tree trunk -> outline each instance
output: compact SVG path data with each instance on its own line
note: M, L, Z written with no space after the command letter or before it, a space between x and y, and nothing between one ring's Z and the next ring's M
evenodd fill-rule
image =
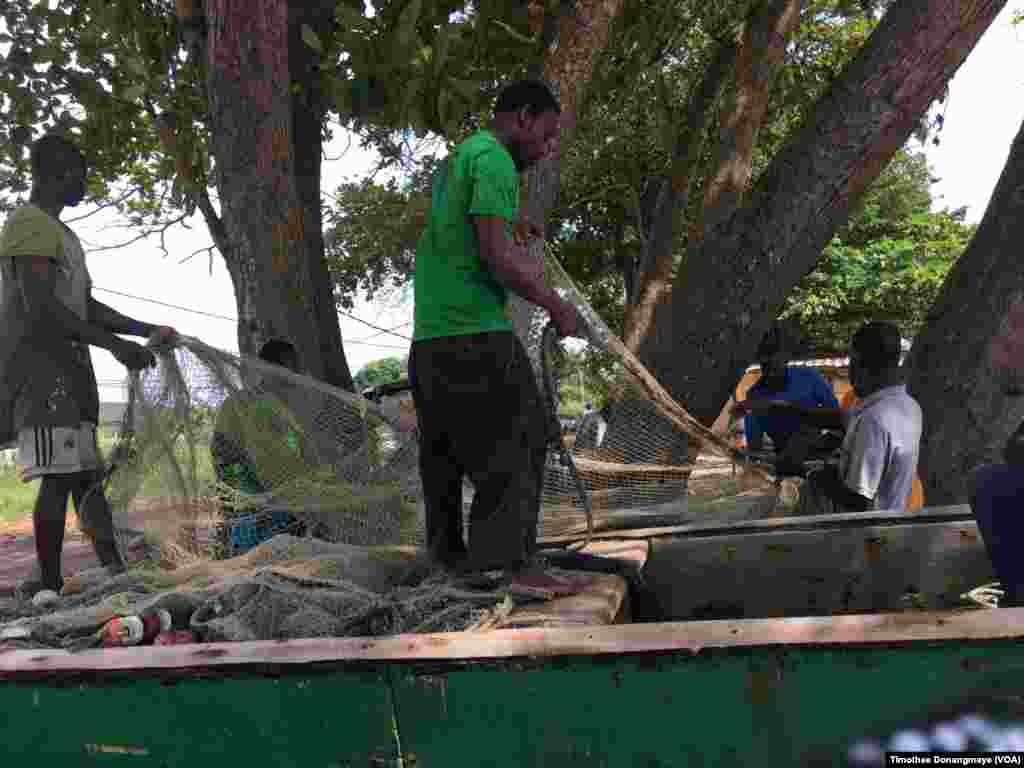
M893 4L867 43L816 106L803 128L798 129L752 190L745 205L718 226L706 230L703 239L691 244L685 265L678 273L670 300L658 305L651 331L640 344L640 358L679 402L706 426L713 423L756 350L757 343L783 305L785 296L812 267L857 200L907 138L1004 5L1006 0L923 0Z
M290 52L289 61L292 82L300 85L302 90L292 95L293 147L297 193L304 212L306 257L311 281L310 309L312 325L319 331L317 351L323 366L323 381L350 391L355 391L351 373L344 352L332 280L327 267L323 234L323 214L321 183L323 121L326 113L326 105L317 66L320 55L302 41L301 30L303 24L308 24L321 39L327 39L334 21L336 2L332 0L291 0L288 43Z
M641 257L637 276L627 282L627 307L624 321L623 342L635 354L641 341L650 331L655 309L669 292L675 267L676 222L687 205L690 186L705 143L706 124L736 58L736 45L727 44L720 47L705 73L701 83L690 96L672 158L672 164L668 177L660 180L657 197L650 217L651 225Z
M216 176L228 246L224 256L236 293L239 347L242 354L255 354L260 344L271 337L285 337L297 347L303 369L316 378L351 389L351 379L340 341L340 331L324 260L320 208L320 109L296 108L290 88L293 70L310 75L312 60L297 43L296 24L305 14L295 13L290 21L288 0L208 0L207 85L209 94L211 146L216 162ZM289 42L295 51L296 62L290 62ZM308 94L312 76L305 78Z
M919 469L929 506L966 502L966 481L971 470L979 464L1001 460L1003 444L1024 416L1024 401L1002 395L988 360L989 341L996 335L1010 305L1024 296L1024 274L1020 262L1020 248L1024 238L1024 129L1022 125L981 223L971 243L950 272L921 332L912 348L908 386L923 408L924 422Z
M607 44L612 22L624 6L624 0L577 0L576 4L563 5L557 16L545 19L544 56L528 69L530 76L544 79L554 91L562 109L560 125L560 144L565 145L571 140L579 117L577 109L598 57ZM521 187L521 215L538 224L546 223L557 201L560 181L560 159L557 151L526 173ZM535 340L540 331L534 324L532 331L528 324L535 323L540 316L534 306L514 294L508 300L518 336L525 341ZM531 257L543 261L543 243L534 241L529 247ZM539 362L535 357L531 359L536 366Z

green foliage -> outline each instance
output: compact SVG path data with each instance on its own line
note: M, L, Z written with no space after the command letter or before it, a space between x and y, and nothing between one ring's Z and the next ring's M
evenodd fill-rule
M888 320L897 324L906 338L915 337L949 270L968 245L975 228L963 222L964 211L931 212L930 180L924 155L901 151L866 194L860 207L827 247L816 269L807 276L788 298L782 317L796 319L813 350L836 352L845 350L850 337L861 324L870 320Z
M0 465L0 523L8 523L23 519L31 515L39 487L38 481L26 483L20 480L17 476L14 465ZM69 498L69 510L71 505Z
M49 130L71 134L85 150L91 167L89 191L94 202L110 202L135 226L155 226L195 209L197 194L211 184L205 58L176 18L172 0L9 0L0 19L0 49L10 46L6 56L0 56L0 209L12 207L29 187L26 145ZM302 40L319 58L317 73L329 109L347 126L362 126L385 146L393 143L394 130L454 135L494 94L496 82L521 68L536 50L523 9L492 0L470 4L448 0L378 0L372 17L364 15L362 1L345 0L337 5L335 22L315 30L308 26L300 30ZM159 126L171 127L173 150L158 140ZM294 83L295 92L302 93L310 83ZM175 169L188 168L184 177Z
M48 130L71 134L84 149L90 164L89 192L94 201L108 201L134 225L168 218L177 211L190 210L195 201L182 181L174 182L175 160L160 149L155 125L158 113L175 114L178 132L177 144L198 185L205 185L209 167L203 118L207 107L201 96L200 73L184 59L173 15L173 3L156 0L88 0L81 2L34 3L29 0L11 0L3 17L0 42L11 44L7 57L0 60L0 207L9 207L29 185L26 144Z
M353 378L358 391L368 387L397 382L407 376L407 359L395 357L390 357L368 362Z
M434 158L426 158L402 184L392 178L384 183L368 178L343 184L334 195L334 207L326 215L327 232L325 236L327 263L334 282L337 300L345 309L352 309L357 296L362 293L366 301L372 301L384 287L403 287L412 276L416 243L422 229L422 220L418 214L425 211L429 194L429 182L435 166Z

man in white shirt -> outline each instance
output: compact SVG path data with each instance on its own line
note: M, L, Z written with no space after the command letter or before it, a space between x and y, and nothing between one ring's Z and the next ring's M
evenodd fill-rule
M922 414L919 404L907 393L900 364L901 338L897 327L888 322L871 322L860 328L851 340L849 369L851 384L864 405L850 411L826 408L804 409L782 401L758 401L751 410L784 409L819 427L845 429L839 466L830 465L811 474L801 488L797 514L821 514L878 510L905 511L917 465L922 427Z

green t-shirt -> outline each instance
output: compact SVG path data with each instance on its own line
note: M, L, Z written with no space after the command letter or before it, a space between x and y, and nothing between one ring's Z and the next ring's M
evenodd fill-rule
M489 130L481 130L459 145L443 163L433 178L431 210L426 228L418 243L414 279L414 340L506 330L511 331L513 326L505 313L507 294L481 262L479 244L472 216L498 216L513 222L517 217L519 200L519 176L511 155Z

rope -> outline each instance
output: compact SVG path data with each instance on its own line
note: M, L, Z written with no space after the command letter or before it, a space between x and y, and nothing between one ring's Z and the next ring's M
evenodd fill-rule
M567 468L576 488L586 515L587 528L584 540L569 547L569 551L578 551L590 545L594 531L594 524L590 498L580 478L571 453L565 444L558 420L558 403L550 361L558 349L557 332L553 322L549 321L542 332L540 356L543 384L553 425L559 425L559 429L552 429L549 438L549 444L554 446L559 450L562 466Z

